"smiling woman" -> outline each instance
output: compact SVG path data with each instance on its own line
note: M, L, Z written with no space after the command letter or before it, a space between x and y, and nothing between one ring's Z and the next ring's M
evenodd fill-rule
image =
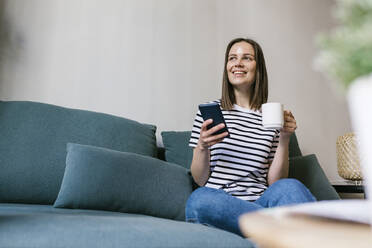
M302 183L294 179L288 179L288 147L290 137L297 127L295 119L289 110L284 112L284 126L280 131L262 127L262 120L261 105L267 102L268 92L268 82L264 56L261 47L254 41L250 39L239 38L233 40L228 44L225 55L225 62L223 78L222 99L214 101L220 105L230 137L227 137L227 132L220 134L214 134L225 126L219 125L206 129L214 120L204 120L199 110L195 118L189 145L194 148L191 166L191 173L196 183L201 187L192 193L186 205L186 221L215 226L241 235L238 225L238 219L241 214L265 208L305 202L314 201L314 197Z

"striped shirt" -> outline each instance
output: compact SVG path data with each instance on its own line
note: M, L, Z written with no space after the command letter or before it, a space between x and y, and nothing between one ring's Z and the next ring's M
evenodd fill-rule
M226 192L240 199L250 201L255 201L261 196L268 186L267 180L268 168L272 161L279 142L279 130L265 129L262 125L262 115L260 111L255 111L238 106L235 103L232 110L221 110L230 134L230 137L210 147L210 166L211 174L205 186L218 189L222 189ZM189 146L196 147L199 139L201 126L204 121L199 110L194 121ZM220 105L220 100L215 101Z

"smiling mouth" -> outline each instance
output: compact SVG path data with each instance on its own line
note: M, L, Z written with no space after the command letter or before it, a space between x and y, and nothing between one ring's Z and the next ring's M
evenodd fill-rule
M240 71L237 71L233 72L233 75L238 76L236 77L243 76L247 73L246 72Z

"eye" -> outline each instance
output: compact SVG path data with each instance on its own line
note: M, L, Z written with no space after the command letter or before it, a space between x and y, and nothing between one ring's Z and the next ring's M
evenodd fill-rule
M231 61L237 58L233 56L232 56L228 58L228 61Z

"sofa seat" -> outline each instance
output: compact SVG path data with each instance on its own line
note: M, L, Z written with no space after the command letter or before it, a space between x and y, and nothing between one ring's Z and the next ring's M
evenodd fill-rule
M198 224L187 223L182 221L177 221L143 215L104 211L54 208L50 205L18 204L12 204L0 203L0 247L41 247L80 247L142 247L183 247L187 248L198 247L242 247L246 248L255 247L250 241L232 233Z

